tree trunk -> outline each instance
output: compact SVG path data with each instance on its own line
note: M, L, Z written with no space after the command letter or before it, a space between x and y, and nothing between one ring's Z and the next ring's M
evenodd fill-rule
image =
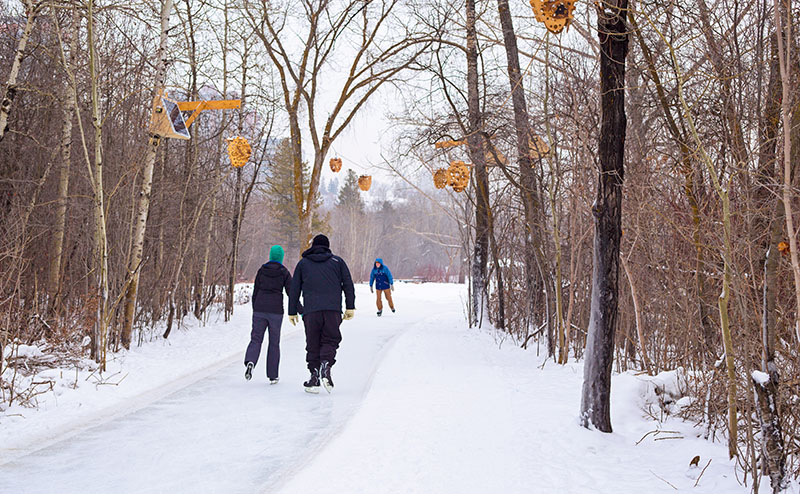
M526 268L526 295L528 299L526 306L529 312L526 323L530 325L537 309L536 301L540 299L543 285L549 290L548 283L541 281L547 270L542 266L541 233L537 219L536 178L531 162L529 143L530 133L527 107L516 39L508 0L498 0L498 11L503 33L504 44L507 56L508 72L514 114L518 161L521 179L521 192L527 231L525 236ZM552 341L547 344L552 356Z
M233 313L234 307L234 293L237 270L238 252L242 222L244 214L245 204L242 191L242 167L236 168L236 184L234 194L234 212L232 220L231 254L228 278L228 289L226 294L225 315L225 321L229 320ZM244 118L244 109L247 86L247 72L248 46L245 40L242 61L241 105L238 116L238 120L237 135L241 135L243 130Z
M224 318L228 322L233 312L236 271L239 238L241 227L240 223L242 214L241 197L242 168L237 168L236 173L236 182L234 194L234 209L231 226L231 247L230 262L228 272L228 278Z
M624 103L625 62L628 51L629 32L625 22L628 0L612 0L601 3L598 8L598 35L601 47L600 64L601 92L601 124L598 153L600 169L597 194L593 209L595 229L590 320L588 330L581 409L583 427L592 426L603 432L612 432L610 412L611 373L613 360L618 307L619 258L621 231L622 188L624 176L624 149L626 130L626 119Z
M39 8L38 4L35 6L32 0L25 0L26 21L22 36L19 41L14 56L3 96L0 102L0 141L2 141L8 128L8 121L17 90L17 80L25 50L34 26Z
M151 134L145 155L141 187L138 195L137 212L135 218L131 256L128 263L128 275L129 279L125 299L123 327L121 334L122 345L126 348L130 348L131 337L140 275L146 226L149 211L152 186L153 172L161 137ZM161 30L159 47L156 56L158 63L154 91L154 99L163 92L166 83L167 59L167 47L170 15L174 0L163 0L161 15Z
M467 0L466 30L467 44L468 125L467 141L469 154L475 171L476 204L475 239L471 270L472 286L472 312L471 323L479 325L486 314L487 307L486 300L488 293L487 267L489 248L489 190L488 175L480 132L482 129L483 121L480 108L477 37L475 24L476 20L475 0ZM498 285L498 290L503 288Z
M60 149L61 166L59 176L56 209L56 219L53 227L51 257L49 272L48 289L50 308L58 307L61 290L61 268L66 224L71 158L71 151L74 107L76 106L76 95L71 86L71 82L67 80L64 84L62 96L64 103L62 114L63 122ZM69 73L75 65L77 48L78 28L79 17L77 9L73 9L70 30L69 57L65 70Z
M92 121L94 132L94 155L92 175L94 213L95 221L95 246L96 312L96 317L92 342L92 356L101 366L101 370L105 370L107 343L108 262L108 251L105 212L103 181L102 138L102 123L99 107L97 64L94 24L94 0L89 0L88 13L88 25L87 30L90 58L89 63L91 83Z

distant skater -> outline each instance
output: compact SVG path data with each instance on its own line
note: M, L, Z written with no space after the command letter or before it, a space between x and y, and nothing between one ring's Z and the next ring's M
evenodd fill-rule
M352 319L354 315L355 292L350 272L344 260L332 254L328 237L318 234L312 241L312 246L302 254L302 258L296 266L289 296L289 319L294 326L298 321L299 297L303 295L302 313L306 336L306 360L311 376L304 384L305 390L310 393L319 393L320 381L329 394L334 387L330 368L336 363L336 352L342 339L340 328L341 321ZM345 297L345 311L342 317L342 292Z
M252 371L259 358L265 333L268 331L268 341L266 373L271 385L279 382L280 334L284 311L283 302L283 290L289 296L292 280L292 276L282 263L284 258L284 249L279 245L273 245L270 250L268 262L261 266L255 279L252 297L253 314L252 323L251 340L247 348L244 361L246 366L245 377L248 381L252 378ZM302 306L297 307L302 313Z
M393 313L395 312L392 296L392 292L394 291L392 274L388 267L384 264L382 258L377 258L370 275L370 290L373 291L373 282L375 285L375 290L377 290L377 315L379 318L382 314L383 305L382 300L382 295L385 296L390 308Z

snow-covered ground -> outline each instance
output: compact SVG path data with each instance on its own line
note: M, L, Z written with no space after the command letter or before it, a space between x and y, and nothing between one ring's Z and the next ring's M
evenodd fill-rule
M357 286L357 318L342 323L343 340L333 374L334 394L308 395L300 385L306 377L303 333L284 321L280 384L268 386L261 361L249 383L244 380L241 360L249 335L250 308L241 305L228 325L219 322L175 333L167 342L152 343L119 356L112 366L125 378L117 386L92 384L81 375L79 387L59 386L60 395L46 398L41 411L12 409L0 416L0 492L29 493L70 492L359 492L482 493L491 492L626 493L687 491L709 493L748 492L722 444L699 439L700 430L673 418L662 424L644 415L643 402L652 397L650 380L627 373L613 378L612 434L597 433L577 426L583 368L578 364L559 366L520 349L507 342L501 345L492 331L466 328L463 310L464 286L398 284L395 298L399 313L375 317L373 297L364 285ZM700 456L700 467L688 466L695 454Z

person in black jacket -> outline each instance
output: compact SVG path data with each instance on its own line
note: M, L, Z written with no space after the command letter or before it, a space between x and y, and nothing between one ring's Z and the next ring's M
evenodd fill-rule
M355 292L350 272L344 260L332 254L328 237L318 234L313 240L311 248L302 253L302 258L296 266L289 296L289 320L295 325L298 320L299 296L303 293L303 307L302 311L306 337L306 362L312 377L304 384L306 392L319 393L320 380L328 393L333 387L331 368L335 362L336 351L342 339L340 328L341 321L352 319L354 315ZM341 311L343 291L345 296L345 311L343 317Z
M265 332L269 331L266 372L271 384L277 384L280 355L280 334L284 311L283 304L283 290L289 296L292 278L289 272L282 264L284 256L284 249L279 245L274 245L270 250L269 261L260 268L255 279L252 297L253 314L251 340L245 353L246 379L250 380L252 376L252 370L257 362L260 354ZM301 313L303 306L299 306Z

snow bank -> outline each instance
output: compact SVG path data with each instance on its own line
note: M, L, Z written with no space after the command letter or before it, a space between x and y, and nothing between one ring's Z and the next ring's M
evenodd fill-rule
M631 395L631 401L652 417L674 416L680 413L683 409L691 404L693 399L689 396L688 379L687 372L682 366L677 369L661 372L655 376L650 376L636 372L629 371L616 377L621 388Z

